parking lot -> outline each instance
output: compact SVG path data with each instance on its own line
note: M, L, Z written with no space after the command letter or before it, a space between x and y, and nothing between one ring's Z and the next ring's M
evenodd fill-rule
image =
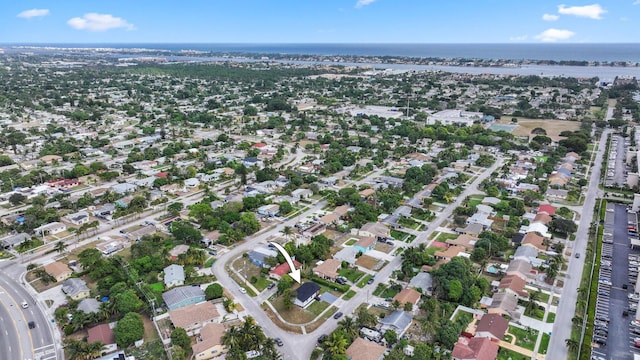
M639 349L635 348L635 338L640 337L640 323L636 326L631 323L635 318L637 304L640 297L634 295L633 288L636 283L640 261L640 251L630 249L630 237L637 237L637 222L635 213L628 213L626 206L617 204L607 204L607 209L604 228L600 271L598 275L598 290L595 315L593 339L593 358L629 360L633 359L633 353L640 353Z
M611 140L610 151L608 156L607 169L607 175L605 179L605 186L620 186L626 184L626 174L628 170L625 164L626 156L626 150L629 145L629 142L619 135L614 135Z

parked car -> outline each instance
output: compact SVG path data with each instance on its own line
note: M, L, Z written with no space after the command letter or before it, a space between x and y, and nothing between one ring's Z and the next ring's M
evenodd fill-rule
M342 312L338 312L333 316L334 318L335 319L336 319L340 318L343 314Z
M324 342L327 339L328 335L324 334L319 337L318 338L317 342L320 344Z
M283 342L281 338L278 338L274 339L276 344L280 347L284 346L283 345Z
M268 290L269 288L269 290L275 287L276 285L276 283L272 283L274 282L270 283L267 287Z

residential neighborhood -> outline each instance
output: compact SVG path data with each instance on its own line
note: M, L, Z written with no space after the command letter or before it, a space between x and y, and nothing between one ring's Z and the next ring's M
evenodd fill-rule
M328 64L211 61L166 63L163 57L116 57L23 51L15 48L0 55L6 89L0 91L0 234L3 279L16 282L19 304L41 315L27 315L29 329L47 334L29 357L43 359L122 357L130 359L452 359L461 360L575 358L584 351L608 359L615 355L606 323L621 322L629 333L640 327L629 323L637 311L637 243L639 106L636 80L603 83L593 78L448 73L432 71L393 71ZM625 319L589 310L597 307L590 294L593 278L603 304L615 290L625 299ZM624 217L628 232L618 233L605 216ZM623 257L624 273L602 273L604 265L615 269L613 255ZM640 354L637 346L624 334L624 354ZM606 238L629 249L622 256L607 246Z

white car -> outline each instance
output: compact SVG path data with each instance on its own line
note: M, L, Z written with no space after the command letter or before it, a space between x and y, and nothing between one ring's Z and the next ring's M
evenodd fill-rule
M21 304L21 307L24 309L28 308L29 306L27 302L25 301L24 300Z
M241 287L240 289L239 289L242 294L246 294L247 290L246 292L246 289Z

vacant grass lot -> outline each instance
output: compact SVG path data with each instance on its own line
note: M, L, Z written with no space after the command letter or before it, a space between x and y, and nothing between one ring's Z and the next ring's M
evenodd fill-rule
M534 350L536 339L537 339L538 331L534 329L532 329L529 331L512 326L509 326L508 332L516 337L516 345L530 350Z
M344 268L339 270L339 275L344 277L346 278L353 283L356 283L364 274L363 272L356 269L350 268Z

